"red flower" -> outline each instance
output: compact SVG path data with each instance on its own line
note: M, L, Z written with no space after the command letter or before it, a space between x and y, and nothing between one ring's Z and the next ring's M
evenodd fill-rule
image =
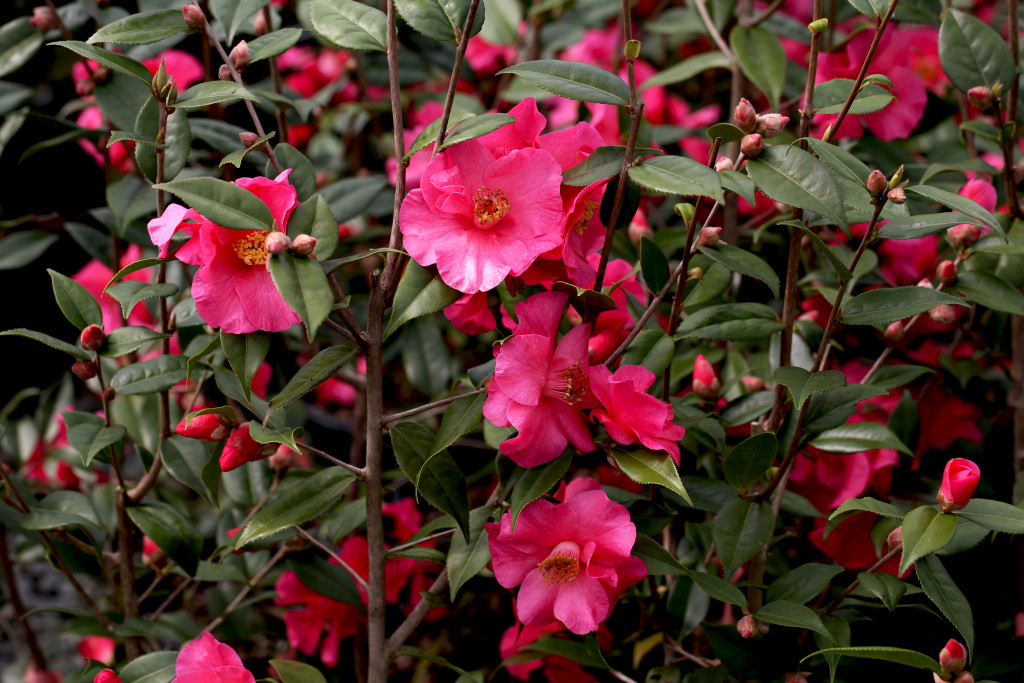
M255 683L255 677L244 666L238 654L229 646L220 642L209 633L205 633L200 637L185 645L177 657L175 669L176 676L175 683Z
M267 444L261 444L255 441L249 434L250 425L246 423L235 430L227 440L219 460L222 471L226 472L237 468L248 462L253 462L274 454L277 449L277 444L273 443Z
M977 486L980 476L980 469L974 462L963 458L955 458L948 461L945 467L937 500L944 513L963 508L970 500Z

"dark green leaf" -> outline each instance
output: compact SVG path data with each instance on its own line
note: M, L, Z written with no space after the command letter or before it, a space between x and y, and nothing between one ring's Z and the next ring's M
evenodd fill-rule
M711 597L722 602L742 607L746 605L746 596L737 587L726 580L712 574L687 570L686 574L697 586Z
M661 376L671 362L675 351L675 340L659 330L645 330L638 335L623 354L622 361L624 365L640 365L648 369L657 376Z
M930 374L935 372L931 368L915 365L901 365L897 366L883 366L870 380L871 385L881 390L886 391L902 386L925 374Z
M835 270L841 283L852 279L853 275L842 260L837 256L835 251L830 247L812 230L801 222L797 221L781 221L777 225L785 225L798 228L808 236L818 251L824 255Z
M514 117L507 114L495 113L488 113L467 118L457 123L455 127L447 135L438 149L440 151L452 145L472 139L480 137L511 123L515 121Z
M322 189L321 193L328 202L334 215L339 223L343 223L352 219L366 211L379 195L389 185L386 177L372 176L348 178L336 182Z
M482 392L462 397L450 404L446 410L433 445L429 454L431 456L445 449L465 434L477 428L482 418L482 409L487 397L486 393Z
M729 43L739 65L743 72L757 88L767 95L774 110L778 107L786 77L787 57L778 37L771 31L763 27L747 27L738 23L729 34Z
M914 454L887 426L869 421L847 424L822 432L810 443L815 447L827 452L833 453L848 454L877 449L894 449L910 455Z
M105 426L103 418L92 414L67 410L63 410L62 414L67 428L67 439L71 446L81 455L84 467L89 467L94 457L102 450L124 439L126 435L126 429L123 425Z
M270 273L275 286L285 301L302 321L306 330L307 338L311 341L322 323L329 315L334 304L334 296L323 269L314 258L287 253L272 255L268 263Z
M594 633L584 637L584 641L580 642L556 636L545 636L522 649L526 651L534 651L559 656L589 667L605 670L609 669L598 646Z
M124 367L117 371L109 381L109 386L116 390L117 394L139 394L156 393L170 389L185 378L187 358L177 355L163 355L153 359L132 364Z
M203 108L211 105L241 99L246 99L255 101L259 98L243 86L228 81L210 81L196 84L190 87L182 93L173 105L175 109L193 110Z
M11 270L20 268L34 261L46 251L60 237L35 230L28 230L9 234L0 240L0 270Z
M877 659L919 668L928 669L938 673L941 669L940 664L927 656L917 652L900 648L879 646L860 646L856 647L830 648L817 651L801 659L801 663L814 656L832 653L844 656L873 659Z
M987 529L1013 534L1024 534L1024 509L1010 504L998 501L985 499L972 499L964 508L954 513Z
M135 78L148 86L152 83L153 76L142 63L125 55L113 52L91 44L77 41L57 41L49 44L64 47L83 57L91 59L119 73Z
M0 78L16 71L28 62L36 53L43 44L44 36L32 26L28 16L19 16L0 27Z
M444 283L440 276L422 267L414 261L410 260L396 290L391 316L384 334L386 340L397 328L415 318L439 311L459 299L461 294Z
M154 266L155 266L176 260L172 258L161 259L159 258L147 258L132 263L120 269L110 280L105 287L104 291L112 285L115 284L129 274Z
M164 189L179 197L206 218L224 227L242 230L269 230L275 228L274 219L267 205L253 193L229 182L209 177L196 177L178 180L153 186L157 189Z
M754 182L748 175L732 170L719 171L722 188L738 195L752 205L756 203L756 197L755 193L756 189Z
M726 304L704 308L688 316L676 330L675 334L680 337L693 337L717 340L751 341L768 337L782 329L784 325L776 321L777 313L765 304L746 303Z
M699 247L699 251L714 261L721 264L730 270L758 280L767 285L775 297L779 296L780 282L772 267L759 257L743 249L721 243L717 248Z
M119 671L119 676L124 683L170 683L175 676L176 660L179 652L173 651L159 651L144 654L128 663Z
M213 507L218 506L218 486L221 472L219 464L202 441L175 435L162 442L161 451L164 465L173 478L199 494Z
M88 39L88 43L146 44L155 42L190 31L184 20L181 8L172 10L156 10L130 15L103 26Z
M611 450L611 455L624 473L634 481L643 484L656 484L667 488L677 494L690 504L690 498L683 485L676 466L670 454L660 451L656 452L640 448L629 451L615 449Z
M757 481L771 466L778 452L778 442L774 433L766 432L748 438L733 448L725 460L723 467L723 472L726 479L731 485L739 489L746 488Z
M981 270L960 271L955 287L969 300L998 311L1024 317L1024 294L1001 278L994 274Z
M963 223L982 225L982 222L960 213L950 212L943 213L915 215L897 219L888 222L879 229L879 236L883 238L902 240L907 239L914 239L932 234L953 226Z
M939 58L944 71L955 87L964 93L976 86L985 86L992 90L998 82L1005 88L1016 78L1012 53L999 33L979 19L967 13L951 8L945 14L939 31L938 48Z
M976 202L964 196L938 188L924 185L919 185L905 188L906 193L919 195L954 210L962 213L974 219L983 225L991 228L1000 233L1004 233L1003 228L993 215ZM972 221L960 221L964 222L974 222Z
M136 507L128 507L127 512L133 523L190 576L194 576L197 570L203 543L203 538L190 520L177 509L163 502L154 501L145 505Z
M437 138L441 123L441 119L439 118L426 126L417 136L403 158L403 162L407 162L411 157L435 142ZM448 133L458 122L476 115L474 113L457 109L453 109L450 114L448 121Z
M839 524L851 516L860 512L868 512L893 519L902 520L905 514L898 508L890 504L868 497L864 498L849 499L832 512L828 519L826 530L826 535Z
M640 260L642 276L649 290L653 293L658 294L667 282L670 274L670 269L668 261L661 249L648 237L642 235L640 245Z
M489 550L489 536L483 527L495 509L488 507L481 507L471 511L470 516L468 542L461 534L455 534L452 538L446 561L446 565L450 583L450 596L453 603L459 590L465 583L486 567L491 558Z
M0 332L0 336L19 336L34 340L44 344L50 347L66 353L79 360L87 361L92 359L92 354L75 345L70 344L46 334L22 328L17 328Z
M963 637L968 650L968 659L973 658L974 638L973 614L969 601L957 586L939 558L933 555L925 558L916 564L916 573L926 594L945 616L957 629Z
M50 275L54 294L57 303L64 315L76 328L83 329L91 324L102 325L103 321L100 306L96 299L81 285L70 278L51 269L46 269Z
M329 205L322 195L315 194L294 209L289 219L288 229L293 235L303 233L310 234L316 241L315 251L312 256L319 262L323 262L331 256L335 250L339 241L338 221L334 217Z
M770 539L774 528L775 517L768 503L756 503L746 499L738 498L722 508L712 523L712 535L717 553L722 561L725 576L730 576L740 565L751 557Z
M629 91L627 85L618 76L598 67L585 63L561 60L538 60L521 63L501 70L498 74L512 73L549 92L578 101L618 105L626 105L629 100Z
M123 280L107 289L107 293L121 304L123 316L128 317L137 304L148 299L175 296L179 291L179 286L174 283L149 284L135 280Z
M952 540L956 525L956 519L954 515L937 511L934 507L924 506L911 510L903 521L903 550L899 570L900 576L914 563L921 558L941 549Z
M271 426L265 428L255 421L250 421L250 435L256 443L265 444L274 443L286 445L294 451L299 451L299 447L296 441L297 438L301 438L304 432L303 427L287 428L278 428Z
M103 528L95 509L88 496L76 491L57 491L49 494L35 505L20 521L20 525L25 529L31 531L40 531L74 525L83 525L99 529Z
M251 399L251 382L268 354L270 343L270 334L259 332L244 334L233 334L227 333L222 330L220 334L221 345L225 352L228 361L239 380L247 398Z
M892 575L883 573L876 574L862 572L857 575L861 586L875 596L879 598L890 611L894 610L900 600L907 590L907 585Z
M264 421L282 407L294 401L332 376L354 356L357 349L353 346L343 345L337 345L323 350L301 367L281 391L270 400Z
M526 505L548 492L556 483L560 482L568 470L572 457L572 451L568 450L556 459L542 466L524 469L513 489L509 499L512 529L514 530L519 515Z
M826 142L816 138L810 137L805 139L814 153L824 164L841 176L845 177L855 183L865 184L870 172L866 165L851 153L835 144Z
M885 325L926 312L941 304L946 304L967 306L962 299L927 287L905 286L870 290L849 299L842 307L841 321L846 324L855 325Z
M563 171L563 184L578 187L584 187L598 181L616 176L620 173L626 150L624 146L602 145L580 163ZM648 148L636 148L634 159L655 154L664 153L659 150Z
M287 182L295 188L298 201L303 202L310 198L316 186L316 173L314 167L306 155L287 143L282 142L274 146L274 150L279 162L284 169L291 169ZM267 177L271 177L275 169L269 161L265 170ZM289 218L289 231L293 236L297 234L296 230L292 229ZM337 223L335 223L333 232L337 233Z
M303 30L299 28L283 28L258 37L247 42L250 52L250 63L256 62L278 56L294 46L301 36Z
M848 98L855 83L852 79L838 78L815 85L814 96L815 109L817 114L839 114ZM876 112L886 107L895 98L890 92L881 86L872 84L866 84L861 87L854 100L847 114L858 115Z
M282 683L326 683L326 680L321 672L314 667L297 661L277 659L272 659L269 663L277 673Z
M636 540L630 554L643 560L650 575L678 575L687 574L688 570L682 565L661 545L653 539L643 534L637 534Z
M349 572L340 566L314 555L298 556L292 556L287 562L287 567L293 571L304 585L313 591L334 601L354 606L361 612L365 612L365 604L354 579Z
M801 409L805 400L812 394L837 388L846 385L846 376L840 371L831 370L813 373L795 366L786 366L778 369L772 376L773 381L784 385L789 388L796 410Z
M799 604L804 604L817 597L828 586L832 579L843 572L843 568L838 566L810 563L796 567L777 579L770 584L765 597L769 602L781 600Z
M651 87L667 85L688 80L699 74L712 69L730 69L729 59L721 52L716 50L695 55L675 64L645 80L640 88L641 91Z
M764 149L758 157L747 162L748 172L757 185L758 189L771 199L820 214L846 230L848 226L839 189L828 167L812 155L795 146L777 145Z
M242 162L249 153L262 149L265 144L271 139L276 136L276 131L272 131L254 141L248 148L233 151L222 158L218 165L223 166L227 164L231 164L236 168L240 168Z
M886 0L849 0L851 5L860 12L868 17L874 22L876 19L876 15L884 16L887 12L890 3Z
M212 3L211 8L215 17L226 31L227 37L227 43L232 44L236 33L243 21L250 18L267 4L267 0L234 0L230 2Z
M724 204L720 175L717 172L703 164L685 157L668 155L654 157L637 166L630 167L628 172L630 180L647 190L667 195L692 196L704 196Z
M433 506L455 519L465 538L469 540L469 506L465 479L452 457L445 450L428 459L435 437L429 429L418 423L404 422L392 426L390 432L393 449L401 471L412 481L420 480L416 492Z
M440 41L459 41L468 13L470 3L466 0L400 0L394 5L402 18L416 31L430 38ZM478 8L471 35L478 33L483 23L485 6L481 3Z
M819 616L811 609L801 604L784 600L777 600L766 604L755 615L759 621L780 626L812 630L832 640L832 634L826 629Z

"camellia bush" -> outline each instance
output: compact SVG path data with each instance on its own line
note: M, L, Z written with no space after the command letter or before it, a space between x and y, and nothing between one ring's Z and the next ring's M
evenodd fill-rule
M137 0L9 0L0 11L0 262L4 280L4 392L0 414L1 681L124 683L607 681L677 683L844 681L1020 681L1024 670L1024 256L1018 0L784 0L762 1L450 0Z

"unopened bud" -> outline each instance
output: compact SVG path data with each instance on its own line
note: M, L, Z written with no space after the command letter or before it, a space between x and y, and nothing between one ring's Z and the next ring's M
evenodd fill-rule
M122 679L113 671L110 669L104 669L95 676L93 683L122 683Z
M904 171L904 167L905 166L901 165L889 180L888 188L891 190L896 188L900 185Z
M697 245L704 247L712 247L718 244L722 230L722 228L709 226L701 229L697 238Z
M758 121L758 117L755 109L747 99L742 98L734 110L734 120L737 126L745 133L750 133L754 131Z
M721 383L715 372L713 367L703 354L699 354L695 360L694 364L693 379L692 383L694 392L704 400L714 400L718 395L721 389Z
M994 99L1001 99L1004 91L1004 87L1001 81L997 81L993 85L991 90Z
M813 34L819 34L827 30L829 23L827 18L820 18L808 24L809 31Z
M994 99L992 90L985 86L977 86L970 89L967 93L967 98L970 104L977 109L984 111L992 106Z
M950 639L944 648L939 652L939 662L944 672L953 673L958 673L962 671L966 663L967 653L963 645L954 639Z
M259 141L260 137L258 134L249 131L245 131L238 134L241 144L247 149L251 148Z
M172 77L166 90L162 95L165 99L167 106L172 107L176 102L178 95L178 90L175 79Z
M963 672L954 679L953 683L976 683L973 675L968 672Z
M887 180L882 172L878 170L873 170L869 175L865 184L866 187L872 197L878 197L886 191L887 187Z
M934 286L929 278L923 278L915 285L918 287L922 287L930 289L934 289Z
M103 392L103 399L109 403L116 398L116 390L112 387L108 385Z
M72 365L71 370L75 375L84 381L95 377L97 373L97 366L92 361L78 361Z
M702 268L698 267L694 267L687 270L687 280L702 280L704 276L704 272Z
M280 445L275 453L268 458L268 463L271 468L276 471L287 469L293 464L298 452L285 445Z
M233 81L233 76L230 67L226 64L221 64L218 70L218 79L224 81Z
M897 205L901 205L905 203L906 197L904 190L901 188L895 188L888 191L887 196L888 201Z
M267 236L265 245L269 254L280 254L284 253L292 246L292 242L285 233L278 231L271 231Z
M733 170L734 166L731 159L725 156L720 156L716 162L714 167L716 171L722 171Z
M884 339L887 346L894 346L900 342L905 337L905 328L899 320L890 324L887 328L884 334Z
M631 39L626 42L623 53L627 60L634 61L639 57L641 46L641 41Z
M236 70L241 71L249 64L251 55L249 48L245 40L241 40L231 51L230 58Z
M154 95L161 98L166 97L166 91L169 86L168 74L166 67L166 62L165 58L161 58L160 64L151 82L151 88Z
M184 437L214 442L226 439L237 424L236 421L224 415L213 413L207 413L190 418L183 418L176 427L176 433Z
M750 638L755 636L758 631L758 624L755 618L750 615L744 615L737 623L737 632L744 638Z
M85 78L75 83L75 93L81 97L86 97L93 94L95 87L95 81L91 78Z
M687 225L692 220L695 210L694 204L684 202L682 203L678 203L674 205L673 210L676 215L682 217Z
M316 239L307 234L299 234L292 240L290 250L295 254L301 256L311 256L314 250L316 243Z
M764 380L761 377L746 375L741 377L741 382L746 390L749 392L755 392L764 390L765 386Z
M95 351L99 350L105 342L106 336L101 327L94 324L88 326L82 330L80 337L81 346L86 350Z
M200 31L204 29L206 25L206 18L201 8L195 5L189 4L182 7L185 24L191 29L196 31Z
M653 238L653 231L646 221L642 220L632 220L627 229L627 234L630 241L634 246L639 246L642 237Z
M261 10L256 16L254 23L254 31L259 37L270 32L265 15Z
M887 537L887 547L891 550L902 544L902 526L899 526L891 532Z
M789 122L789 117L783 116L777 113L769 113L758 117L755 132L761 135L766 139L774 137L780 133Z
M32 27L37 31L41 33L45 33L53 29L58 28L57 16L53 9L48 6L38 6L33 8L33 15L29 20Z
M762 150L762 135L754 133L744 136L741 141L741 150L744 155L749 158L756 158Z
M947 235L951 243L960 251L966 250L973 246L981 236L981 228L973 224L961 224L947 229Z
M955 263L950 260L943 260L938 266L936 270L937 275L941 283L947 286L953 283L957 277L957 268Z
M929 317L935 322L941 324L948 324L954 322L956 319L956 312L952 305L948 304L940 304L929 311Z

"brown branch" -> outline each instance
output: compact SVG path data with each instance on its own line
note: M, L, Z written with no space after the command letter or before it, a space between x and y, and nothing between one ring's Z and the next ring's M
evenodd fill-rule
M14 610L15 615L23 630L25 641L30 653L33 664L37 670L42 672L47 670L47 663L44 655L39 646L37 637L27 618L27 611L21 598L13 568L8 552L6 527L0 524L0 567L9 596L9 600Z
M472 396L487 392L485 388L480 388L475 390L457 395L444 398L402 412L387 414L382 417L382 422L387 425L395 423L423 412L435 408L447 405L467 396Z
M902 552L903 548L902 543L895 546L866 571L868 573L874 573L891 560ZM847 588L842 591L840 595L825 608L824 614L830 614L835 611L841 603L859 584L859 580L854 580Z
M457 37L457 50L440 121L440 125L431 156L432 159L437 153L445 138L459 78L462 68L473 24L478 10L479 0L471 0L466 19L463 26L462 35ZM397 158L399 165L403 165L404 147L403 153Z
M333 550L321 542L301 527L296 525L292 527L309 541L333 559L362 587L364 591L368 591L369 587L365 579L353 568Z
M254 576L237 596L232 601L218 617L203 629L204 633L211 632L217 627L225 621L227 616L231 614L252 590L252 589L260 583L266 575L284 556L288 551L287 545L282 544L278 551L258 573Z

